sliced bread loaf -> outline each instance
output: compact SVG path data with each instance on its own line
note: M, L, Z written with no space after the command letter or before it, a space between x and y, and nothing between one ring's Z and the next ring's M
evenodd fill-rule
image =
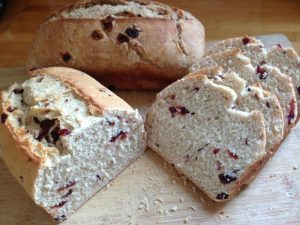
M30 79L21 84L14 84L8 90L3 92L1 96L1 118L0 131L1 155L11 173L25 189L35 203L45 209L57 222L65 219L98 191L114 178L132 162L144 152L145 146L145 135L143 121L139 114L121 99L86 74L72 69L52 67L33 71Z
M250 86L246 87L246 82L237 74L233 72L224 73L223 69L220 67L210 67L199 70L197 73L205 75L211 80L215 83L229 87L236 91L237 97L235 104L237 109L248 112L255 111L260 111L264 118L265 127L266 131L266 152L272 155L278 148L283 138L284 130L284 122L283 113L279 102L276 96L265 91L259 87ZM189 77L194 75L193 73L188 75Z
M288 134L291 129L295 124L298 113L295 94L291 78L286 75L281 73L277 68L267 65L260 65L255 68L250 64L250 59L243 55L240 49L231 50L207 56L201 59L198 63L194 64L191 68L191 72L196 71L202 68L213 66L219 66L223 67L225 72L229 71L233 71L240 75L247 83L247 85L255 85L259 84L263 89L271 93L276 95L282 108L285 119L285 134Z
M263 43L259 40L253 37L246 36L244 37L239 37L227 39L220 42L219 42L213 46L207 51L206 56L230 50L237 48L241 49L241 51L244 55L250 59L253 66L255 67L265 60L265 57L267 53L266 49L264 47Z
M148 145L191 180L211 198L216 201L224 201L233 197L256 169L266 154L265 149L265 128L262 114L258 111L246 112L235 109L235 101L237 97L235 91L230 88L216 84L203 75L195 75L193 76L184 78L174 83L159 93L147 117L146 124L146 128L148 132Z

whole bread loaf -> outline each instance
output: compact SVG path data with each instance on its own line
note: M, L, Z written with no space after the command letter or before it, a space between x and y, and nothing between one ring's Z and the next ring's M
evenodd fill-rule
M93 76L107 86L120 89L159 90L187 74L189 67L204 55L204 26L188 12L159 3L150 1L136 0L132 1L126 0L89 0L79 2L64 8L49 18L45 23L41 25L34 38L29 54L27 68L51 66L63 66L75 68L84 71Z
M172 84L158 94L156 100L147 116L146 125L146 129L148 133L147 144L192 181L212 199L215 201L224 201L232 198L258 169L264 161L266 154L265 148L266 142L266 137L264 120L261 112L255 111L248 112L236 109L235 104L237 97L236 91L228 87L216 84L206 76L198 73L192 76L186 77Z
M92 78L82 72L72 69L56 67L32 71L30 79L21 84L15 84L1 94L1 103L0 112L1 116L0 133L0 154L11 173L24 188L37 205L45 209L57 222L65 219L98 191L103 187L143 153L145 148L145 134L142 117L125 102Z

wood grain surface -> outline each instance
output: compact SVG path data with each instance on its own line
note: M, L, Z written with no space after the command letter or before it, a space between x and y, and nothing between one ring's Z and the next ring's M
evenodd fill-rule
M141 225L168 224L195 224L208 225L215 224L238 225L296 225L300 224L300 147L298 143L300 138L300 124L298 124L282 144L278 152L268 163L258 176L249 186L244 188L236 198L226 203L215 203L210 200L199 190L177 172L161 158L150 149L111 183L108 187L97 194L63 224L70 225L80 225L137 224ZM34 204L24 191L9 173L3 161L0 158L0 225L49 225L54 224L45 212ZM118 92L117 94L134 107L138 108L143 118L155 98L155 93L147 92ZM25 69L21 67L0 68L0 90L15 82L21 82L27 78ZM288 46L287 38L281 35L259 37L269 46L279 43Z

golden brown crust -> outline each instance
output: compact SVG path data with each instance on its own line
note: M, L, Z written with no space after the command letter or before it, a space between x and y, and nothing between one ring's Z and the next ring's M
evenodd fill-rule
M9 120L8 118L4 124L0 124L0 141L1 139L0 148L0 154L7 166L10 172L24 188L33 200L34 190L34 185L38 172L44 161L44 159L35 154L32 146L28 139L24 138L24 132L22 128L15 130ZM0 116L3 113L9 114L3 107L3 104L1 104L0 111Z
M47 75L52 76L58 79L63 83L67 85L79 96L87 103L91 114L94 115L101 115L105 109L113 109L126 110L130 111L133 110L126 102L117 96L112 92L103 86L98 82L91 77L84 73L80 71L74 69L61 67L51 67L47 68L43 68L30 71L30 76L43 76Z
M41 26L34 39L29 55L27 66L29 69L35 67L62 66L74 68L88 73L107 86L114 86L118 89L137 90L159 90L187 74L190 66L202 57L204 53L204 29L201 23L189 14L183 11L163 5L169 13L176 11L176 15L187 15L181 19L157 18L135 17L114 17L113 28L110 32L103 27L102 19L72 18L64 18L59 15L65 10L71 10L92 2L128 2L126 1L89 1L81 3L77 3L64 9L57 14L57 18L48 20ZM129 42L120 43L118 37L121 34L125 34L126 29L134 25L141 29L138 38L129 38ZM94 31L98 32L101 38L96 40L91 36ZM157 4L149 1L137 1L149 4Z

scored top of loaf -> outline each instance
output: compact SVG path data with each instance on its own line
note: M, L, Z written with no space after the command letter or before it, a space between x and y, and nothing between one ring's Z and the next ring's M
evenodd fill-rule
M116 17L132 17L153 18L157 18L176 19L185 17L183 10L160 3L152 1L138 0L129 1L127 0L89 0L87 1L80 1L66 7L65 7L55 14L49 18L53 20L60 18L78 18L76 19L85 18L103 18L109 15Z

